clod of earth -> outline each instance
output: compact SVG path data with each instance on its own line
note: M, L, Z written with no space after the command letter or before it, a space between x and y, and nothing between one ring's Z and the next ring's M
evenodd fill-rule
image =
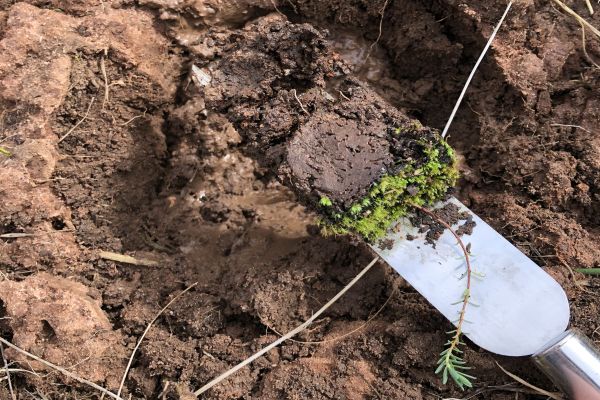
M322 232L326 234L355 233L370 241L380 238L395 220L407 213L413 205L429 205L443 198L454 184L458 175L453 151L437 132L408 117L390 105L365 83L353 76L350 66L340 59L325 42L323 34L309 24L293 24L277 16L267 16L241 30L228 33L231 38L217 59L204 66L203 73L210 76L200 87L209 108L226 114L244 136L248 150L260 163L274 171L278 178L295 192L302 203L321 214ZM227 43L222 33L214 31L214 40Z

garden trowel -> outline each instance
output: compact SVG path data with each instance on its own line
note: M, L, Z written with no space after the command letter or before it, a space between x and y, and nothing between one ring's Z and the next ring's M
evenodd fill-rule
M454 197L436 208L451 202L470 215L476 224L470 235L463 235L462 241L470 250L470 259L474 277L471 283L471 303L466 312L467 322L464 326L464 333L472 342L493 353L508 356L532 356L534 363L552 379L555 384L573 400L600 400L600 353L582 333L576 330L567 330L570 314L568 299L560 285L537 265ZM457 321L466 286L465 277L466 265L464 253L452 232L446 230L434 244L428 243L423 233L406 219L402 219L389 232L382 245L371 246L377 253L450 321Z

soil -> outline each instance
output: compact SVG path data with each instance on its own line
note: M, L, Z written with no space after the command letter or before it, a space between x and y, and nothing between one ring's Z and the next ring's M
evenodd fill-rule
M437 241L447 228L444 224L452 226L458 224L455 229L455 233L460 236L465 235L470 235L476 225L472 215L467 212L461 210L454 204L450 203L433 210L435 217L422 211L418 210L410 217L410 221L414 226L419 228L419 233L425 233L425 241L434 247ZM407 239L411 240L412 235L407 234Z
M271 169L282 182L296 193L300 202L309 208L316 209L320 198L327 197L341 213L366 196L372 184L386 174L392 174L410 162L418 167L426 162L421 143L431 143L435 146L440 139L434 135L431 129L420 127L419 121L411 120L380 97L371 87L350 73L352 67L335 52L322 33L309 24L293 24L277 13L256 20L240 30L230 30L225 34L214 27L198 40L204 43L212 43L216 60L200 59L206 82L198 84L200 91L188 85L185 95L191 99L202 95L208 110L224 113L240 134L249 154L263 166Z
M464 3L451 0L375 1L352 0L78 1L0 1L0 145L13 155L0 157L0 233L27 233L33 236L0 239L0 335L15 344L115 391L135 343L161 307L190 284L199 282L159 318L142 343L127 380L124 398L167 398L196 388L311 316L373 258L367 246L342 238L321 238L314 230L315 215L300 206L296 195L275 180L266 164L250 150L247 137L258 128L242 128L237 110L187 93L197 85L190 77L192 63L203 68L220 58L222 50L252 39L252 27L268 19L282 25L281 42L268 45L302 51L296 35L302 33L313 46L327 41L340 56L336 61L402 113L438 130L443 126L464 81L505 6L481 0ZM600 280L571 274L572 269L600 266L600 163L598 71L582 50L580 25L547 2L521 1L514 7L472 86L450 133L450 142L461 155L462 178L457 196L561 283L572 301L572 323L598 342ZM443 386L433 370L450 324L382 262L297 340L325 342L314 344L287 342L205 394L206 399L431 399L466 396L451 386ZM525 360L497 357L468 343L465 355L478 378L479 399L515 399L536 399L500 371L494 361L536 385L552 390L552 385ZM5 348L7 361L40 374L12 373L18 398L101 398L97 392ZM234 95L265 96L265 106L284 113L270 122L272 131L287 132L296 119L309 119L290 91L293 87L312 118L315 94L298 82L274 94L272 81L260 91ZM99 251L111 251L156 261L157 267L121 264L99 258ZM572 6L597 27L600 13L590 16L583 1ZM590 37L586 44L589 57L600 60L600 45ZM385 308L367 326L340 340L333 340L362 326L391 296ZM0 398L10 398L5 379L0 382ZM271 77L255 75L249 87ZM296 33L280 13L301 27ZM319 64L316 69L330 70L331 64ZM249 108L248 122L257 111Z

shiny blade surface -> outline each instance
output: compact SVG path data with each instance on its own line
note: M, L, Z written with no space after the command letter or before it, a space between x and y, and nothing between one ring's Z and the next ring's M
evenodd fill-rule
M454 203L462 210L471 213L476 225L471 235L463 235L462 239L465 244L471 243L471 263L478 276L473 279L471 292L474 305L469 305L466 314L468 322L464 326L465 335L475 343L490 352L510 356L523 356L532 354L567 329L570 314L568 301L565 293L555 280L455 198L451 198L448 202ZM453 234L446 230L434 247L424 241L425 234L419 232L405 218L398 222L401 226L391 230L387 237L394 242L392 249L383 249L377 245L372 246L377 253L449 320L454 323L457 319L461 304L455 304L460 301L466 286L465 272L466 268L464 256ZM407 233L415 236L415 240L406 240Z

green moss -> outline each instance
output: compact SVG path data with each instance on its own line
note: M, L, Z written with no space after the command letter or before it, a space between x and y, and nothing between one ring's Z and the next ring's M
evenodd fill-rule
M447 192L456 182L458 174L455 164L455 157L454 152L444 140L440 139L436 143L417 142L422 148L423 158L419 162L413 161L407 163L394 173L384 175L371 187L367 196L351 205L347 210L338 209L334 212L322 213L327 216L321 220L320 224L324 234L336 234L357 233L370 242L382 237L396 220L406 214L413 205L429 205L443 198ZM328 202L327 206L331 211L336 206L327 198ZM323 197L320 203L324 207Z
M320 198L319 204L324 207L331 207L333 204L331 200L328 197L324 196Z

